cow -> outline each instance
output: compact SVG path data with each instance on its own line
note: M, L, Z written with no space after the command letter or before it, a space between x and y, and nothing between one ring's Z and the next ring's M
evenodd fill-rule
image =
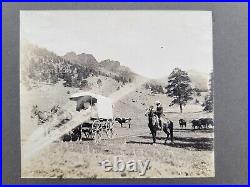
M184 119L180 119L179 122L180 128L181 128L185 127L186 129L186 121Z
M199 130L200 128L201 130L202 126L199 119L195 119L191 121L193 129L195 129L195 127L198 127Z
M123 127L123 123L128 123L129 129L131 126L131 118L117 118L119 117L115 118L115 122L116 120L121 126L122 127Z
M202 127L203 125L203 128L208 128L210 124L212 127L213 125L213 119L211 118L200 118L199 120Z

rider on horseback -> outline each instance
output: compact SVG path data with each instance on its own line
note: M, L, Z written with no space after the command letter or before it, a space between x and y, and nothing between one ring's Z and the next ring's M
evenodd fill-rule
M159 129L162 129L162 121L163 111L163 107L161 105L160 101L156 101L155 104L156 102L156 109L155 113L157 117L157 121L156 122Z

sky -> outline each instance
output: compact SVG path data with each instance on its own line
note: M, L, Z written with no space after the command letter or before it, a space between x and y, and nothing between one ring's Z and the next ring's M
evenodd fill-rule
M93 54L97 61L108 59L119 61L123 65L127 66L135 72L149 78L160 78L168 76L176 66L184 70L193 70L207 74L211 72L213 67L212 50L212 11L206 11L134 11L115 10L105 11L84 10L82 11L21 11L20 16L20 35L21 41L27 41L34 44L52 51L61 56L68 52L74 51L78 54L82 53Z

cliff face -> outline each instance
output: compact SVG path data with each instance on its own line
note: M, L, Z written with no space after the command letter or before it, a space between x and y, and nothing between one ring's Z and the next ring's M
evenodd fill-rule
M100 62L100 66L107 70L112 71L117 71L120 67L120 62L118 61L114 61L109 59L105 59L107 60L104 60Z
M77 54L74 52L68 52L70 53L66 53L62 58L64 58L66 60L70 61L71 63L80 65L85 66L94 66L98 64L97 60L95 58L92 54L84 54L86 53Z

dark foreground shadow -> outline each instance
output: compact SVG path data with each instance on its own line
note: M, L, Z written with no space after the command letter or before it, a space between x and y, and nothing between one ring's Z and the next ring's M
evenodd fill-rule
M212 151L213 149L213 138L203 138L185 137L174 137L174 143L172 144L167 143L166 145L173 147L187 149L187 150L198 151ZM148 139L152 139L152 137L150 136L139 136L139 138ZM157 140L165 140L165 137L157 137ZM136 143L138 142L134 142L132 143ZM166 144L162 143L160 144L164 144L164 145ZM141 143L143 144L142 141ZM169 143L169 140L168 141Z
M204 137L200 138L186 137L175 137L174 139L178 141L188 142L201 143L201 142L208 143L213 143L213 138L202 138Z
M213 144L209 143L203 143L205 142L197 143L199 142L193 143L186 143L178 142L174 142L174 144L169 144L169 146L178 148L182 148L193 151L212 151L213 149Z
M79 140L84 142L85 141L93 141L95 139L91 138L84 138L86 137L80 139L82 140Z
M141 144L152 145L154 143L149 142L135 141L128 141L125 143L130 144Z
M183 132L181 133L186 132L190 132L205 133L213 133L214 131L215 130L211 128L207 129L180 129L176 128L175 130L174 128L174 132Z

